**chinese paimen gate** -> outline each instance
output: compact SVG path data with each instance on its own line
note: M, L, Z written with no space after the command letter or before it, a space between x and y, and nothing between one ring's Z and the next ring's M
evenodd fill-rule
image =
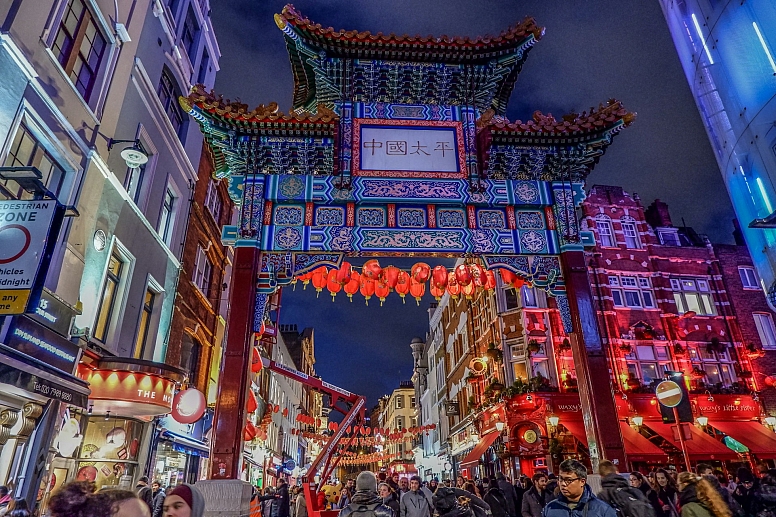
M219 393L212 452L213 478L238 478L241 462L247 376L232 373L249 370L251 338L264 317L268 296L297 276L321 265L338 266L345 256L480 256L488 268L507 268L554 297L572 342L590 454L594 467L602 457L626 464L606 359L599 335L582 247L587 236L577 225L574 208L583 200L585 179L616 134L635 118L614 99L585 113L565 115L561 120L536 112L529 122L510 122L504 118L509 97L528 53L545 32L529 17L494 38L423 38L326 29L309 21L288 5L275 19L286 41L295 80L292 111L286 116L273 105L250 109L197 88L182 103L203 131L216 166L215 177L229 180L231 196L240 207L239 225L223 229L223 240L236 248L228 338L223 363Z

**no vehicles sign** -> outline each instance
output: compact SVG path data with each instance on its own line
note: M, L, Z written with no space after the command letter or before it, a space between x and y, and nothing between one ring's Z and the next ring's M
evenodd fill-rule
M56 200L19 201L18 200L0 201L0 315L19 314L25 311L43 256L56 206Z

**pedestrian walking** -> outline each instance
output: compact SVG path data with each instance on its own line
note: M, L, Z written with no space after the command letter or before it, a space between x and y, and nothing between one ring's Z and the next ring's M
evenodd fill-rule
M523 496L521 508L521 517L541 517L543 511L546 505L555 498L553 494L549 493L546 489L548 478L545 473L540 472L533 475L533 485L527 490Z
M351 503L346 507L340 510L339 517L349 517L353 514L356 514L352 517L393 517L393 512L390 507L383 504L381 498L377 493L377 484L376 477L371 472L363 471L357 476L355 484L356 491L353 495Z
M420 478L416 475L411 477L409 484L409 490L405 493L401 495L400 502L400 517L431 517L432 514L431 505L425 495L420 489Z
M66 484L53 493L48 505L49 517L150 517L150 511L147 505L133 491L109 489L95 493L95 483L80 481L76 481Z
M152 517L162 517L164 501L166 497L166 494L164 490L159 481L155 480L151 485L152 491L152 500L153 506L151 510Z
M613 508L595 496L587 483L587 468L577 460L565 460L560 464L558 482L560 493L558 498L548 503L542 513L542 517L616 517L616 513Z
M655 478L657 498L656 517L678 517L678 512L677 508L678 500L678 494L675 481L665 469L658 469L655 473Z
M516 497L516 513L520 515L522 507L522 503L524 495L530 487L526 484L531 482L526 476L520 475L515 481L514 486Z
M483 480L483 485L484 495L483 500L490 506L493 517L509 517L508 509L508 505L505 494L499 487L495 479L492 480L486 477Z
M756 517L776 517L776 469L769 469L760 480L759 486L754 492L753 510Z
M384 505L389 507L393 512L394 517L400 517L400 505L395 493L388 484L383 482L379 484L378 489L379 496L380 496Z
M11 501L8 506L8 510L5 515L8 517L30 517L31 515L29 508L25 499L20 498L16 498Z
M467 481L463 486L462 490L463 490L483 500L483 495L480 491L478 487L472 481Z
M180 484L173 488L166 497L164 503L164 517L203 517L205 506L204 496L194 485L186 484Z
M655 517L654 509L643 493L638 488L633 488L625 478L619 474L614 464L606 459L599 462L599 474L601 478L602 489L597 496L602 500L614 508L619 517Z
M504 495L506 502L506 510L509 517L517 517L517 513L520 509L517 502L517 495L514 486L508 481L502 472L497 473L495 478L496 482L495 483Z
M754 516L753 506L755 487L755 479L751 470L746 467L740 467L737 471L736 475L737 479L737 484L735 489L733 492L733 498L740 504L746 516Z
M299 490L296 496L294 511L294 517L308 517L308 511L306 501L303 490Z
M677 478L677 484L679 491L679 501L681 508L681 517L731 517L730 510L718 493L705 477L689 472L681 472Z
M277 517L289 517L290 509L290 502L288 485L285 479L280 477L278 486L276 490L276 494L278 506Z
M136 490L135 492L140 499L145 502L149 509L149 512L153 512L154 505L153 498L153 492L151 487L149 486L148 481L149 481L147 476L141 476L136 485Z

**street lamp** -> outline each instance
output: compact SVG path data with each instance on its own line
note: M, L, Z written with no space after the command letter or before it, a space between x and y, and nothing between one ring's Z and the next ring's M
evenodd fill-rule
M632 424L638 428L640 428L643 424L643 417L638 415L631 417L631 419Z
M108 139L108 150L110 151L115 144L120 143L132 143L132 147L127 147L120 152L120 155L125 162L128 168L136 168L147 163L149 158L142 146L139 139L128 140Z
M495 427L496 429L499 433L503 431L505 427L505 423L501 421L498 421L495 423Z
M559 417L556 415L550 415L548 418L548 420L551 426L553 427L557 427L559 423Z
M769 426L774 430L776 430L776 417L772 416L768 416L763 419L765 423Z
M701 415L696 418L697 423L702 427L706 427L708 424L708 417Z

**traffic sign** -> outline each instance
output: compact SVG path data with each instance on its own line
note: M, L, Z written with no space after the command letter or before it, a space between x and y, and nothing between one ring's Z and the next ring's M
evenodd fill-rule
M0 315L20 314L25 312L32 291L36 284L36 277L45 254L49 233L57 204L56 200L34 200L28 201L8 200L0 202Z
M656 389L656 395L659 402L668 407L676 407L681 403L683 396L681 387L674 381L667 380L659 383Z

